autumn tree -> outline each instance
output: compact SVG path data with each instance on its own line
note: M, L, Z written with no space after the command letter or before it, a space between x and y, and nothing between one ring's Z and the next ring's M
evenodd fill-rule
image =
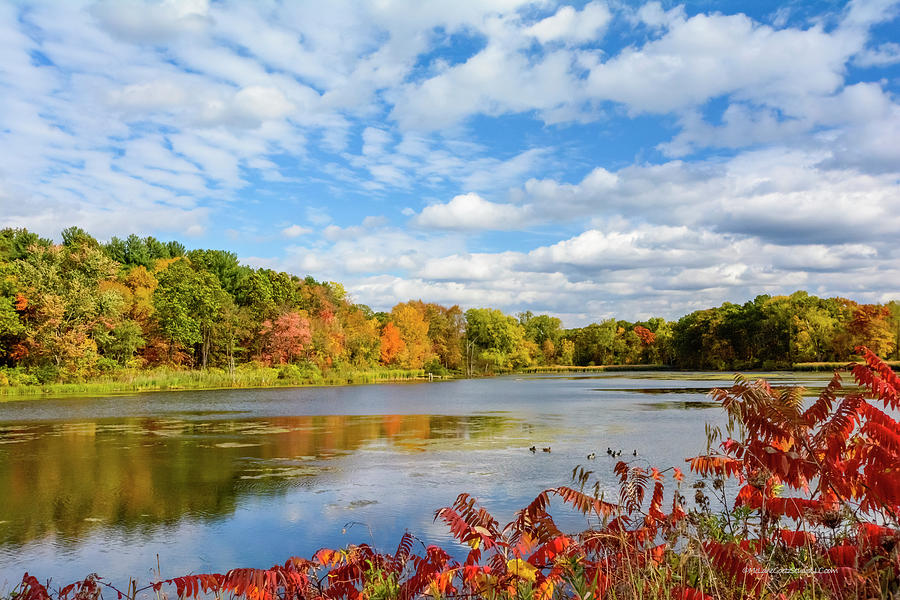
M463 368L463 350L465 331L465 320L462 310L456 305L448 308L434 303L417 302L422 305L421 309L428 324L428 337L431 343L431 352L444 368L456 370Z
M840 327L839 316L830 311L820 299L807 298L800 302L796 302L793 313L792 322L795 333L793 340L794 346L793 352L797 362L821 361L833 357L831 352L832 348L831 343Z
M367 307L350 306L342 314L345 350L347 359L352 366L362 368L368 368L380 361L380 334L378 321Z
M540 359L542 364L551 364L556 358L556 348L562 334L562 323L560 319L546 315L534 315L530 310L517 314L518 319L524 330L525 339L533 345L529 350L532 356Z
M396 359L403 368L412 369L420 369L432 355L432 345L428 335L429 325L425 318L423 307L412 302L397 304L391 311L391 320L399 331L405 347L398 354Z
M68 246L33 244L22 258L14 262L12 269L16 282L20 321L23 327L22 338L15 351L20 362L38 368L52 368L50 379L57 377L70 380L77 380L94 375L100 366L101 352L96 339L115 330L124 317L121 298L100 289L100 282L114 277L118 266L106 256L93 239L85 236L72 236ZM113 335L123 332L121 328Z
M893 352L895 345L895 336L889 321L891 315L890 310L887 306L865 304L857 306L853 312L851 320L847 325L847 329L851 337L850 341L853 347L864 345L877 355L883 357Z
M405 344L401 337L399 329L391 322L387 322L383 328L380 337L380 359L383 364L388 365L395 363L399 356L405 349Z
M560 340L559 349L556 349L557 362L562 365L570 365L575 364L574 359L575 345L573 341L569 339L564 338Z
M261 335L264 341L260 358L264 362L282 364L290 363L302 356L305 347L312 339L310 322L305 313L290 311L281 315L273 321L263 321Z

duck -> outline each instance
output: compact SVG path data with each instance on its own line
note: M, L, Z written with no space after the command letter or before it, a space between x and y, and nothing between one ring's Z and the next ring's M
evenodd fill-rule
M542 450L543 452L550 453L551 451L551 447L543 447Z
M595 459L596 455L594 452L591 452L591 453L587 455L587 459L590 460L591 460Z
M635 456L635 458L638 454L636 448L633 452L633 456Z
M532 445L529 449L530 452L535 453L536 451L536 446Z
M612 456L613 454L613 452L609 446L606 451L608 455Z

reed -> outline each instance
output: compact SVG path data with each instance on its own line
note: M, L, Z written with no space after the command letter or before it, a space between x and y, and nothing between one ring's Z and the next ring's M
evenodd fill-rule
M0 401L79 395L109 395L161 391L320 386L363 384L423 380L430 379L422 369L373 368L364 370L334 369L323 372L315 368L302 369L293 365L285 365L281 367L267 367L255 365L243 365L230 372L220 369L194 370L182 370L163 367L149 371L135 370L122 370L82 382L55 383L0 386Z

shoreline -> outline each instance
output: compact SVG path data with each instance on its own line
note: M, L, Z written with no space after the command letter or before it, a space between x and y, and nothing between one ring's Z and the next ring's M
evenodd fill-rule
M117 380L107 378L74 383L54 383L0 387L0 403L88 396L105 397L159 392L237 390L321 387L386 383L423 382L451 378L446 376L430 376L421 369L406 370L392 369L337 373L307 377L278 377L278 369L261 369L236 374L233 378L230 374L193 370L151 372Z
M219 370L202 371L196 370L163 370L134 373L121 379L103 378L75 383L59 383L0 386L0 403L31 400L87 396L103 397L158 392L236 390L321 387L411 382L425 382L468 378L463 374L432 375L421 369L393 369L340 372L307 376L283 376L278 368L241 369L233 376ZM686 370L659 364L638 365L606 365L588 366L566 365L534 366L519 370L471 377L522 374L645 372L686 372ZM764 372L823 372L845 369L849 363L824 363L796 363L790 368L765 370ZM711 370L702 369L697 372L731 373L732 369ZM890 365L896 370L900 370L900 361L891 361Z

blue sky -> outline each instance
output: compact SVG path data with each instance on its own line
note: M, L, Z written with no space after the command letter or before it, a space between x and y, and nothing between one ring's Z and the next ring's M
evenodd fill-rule
M341 2L74 1L0 3L0 226L25 227L57 239L62 228L78 224L102 239L134 233L236 252L244 262L345 283L354 299L381 310L412 297L452 304L553 313L571 327L604 318L676 317L694 309L799 289L877 302L900 297L900 103L900 3L888 0L800 2L738 1L562 3L495 0Z

